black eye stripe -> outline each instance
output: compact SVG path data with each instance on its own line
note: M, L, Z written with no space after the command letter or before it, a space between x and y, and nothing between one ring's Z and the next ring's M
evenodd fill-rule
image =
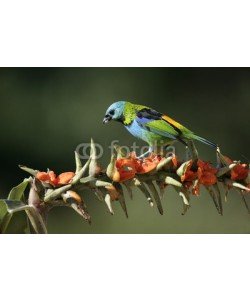
M114 110L110 110L109 113L110 115L114 115L115 111Z

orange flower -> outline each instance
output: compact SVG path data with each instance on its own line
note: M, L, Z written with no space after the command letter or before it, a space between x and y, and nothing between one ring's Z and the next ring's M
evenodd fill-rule
M65 173L61 173L57 178L58 182L56 183L59 185L65 185L69 183L71 181L75 174L74 172L63 172Z
M49 171L47 172L39 172L36 174L36 178L41 181L47 183L48 183L54 186L65 185L67 184L71 181L75 174L74 172L67 172L61 173L58 177L53 171Z
M112 179L113 181L120 182L128 180L134 178L136 174L144 174L154 170L162 159L164 158L160 156L152 153L150 156L142 159L137 158L135 152L131 152L127 158L121 158L117 159L115 165L116 169L113 174Z
M117 173L114 177L115 177L114 181L120 182L131 179L135 176L136 172L135 166L134 159L128 158L121 158L116 161L116 165Z
M152 153L147 157L146 156L143 160L136 158L134 152L133 154L132 152L131 157L134 157L135 162L136 172L138 174L143 174L148 173L156 169L157 166L165 157ZM179 163L177 160L177 156L173 155L172 160L173 167L177 167Z
M154 170L162 159L162 157L154 154L152 153L151 155L147 157L142 160L140 159L136 159L134 160L135 162L136 173L138 174L142 174L147 173Z
M240 180L245 180L248 175L249 170L249 166L246 164L238 164L240 165L236 165L231 171L231 179L235 181Z
M148 173L156 169L157 166L165 157L152 153L149 156L142 159L137 158L135 152L131 152L127 158L122 157L122 158L117 159L115 165L116 169L113 174L112 176L112 180L118 182L120 182L128 180L134 178L136 174L143 174ZM177 167L178 163L176 156L173 156L172 160L173 166Z

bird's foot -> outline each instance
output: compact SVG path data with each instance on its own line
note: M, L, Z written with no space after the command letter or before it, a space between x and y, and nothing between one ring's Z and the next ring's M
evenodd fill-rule
M137 157L137 159L142 160L146 157L150 155L153 151L154 150L150 147L148 151Z

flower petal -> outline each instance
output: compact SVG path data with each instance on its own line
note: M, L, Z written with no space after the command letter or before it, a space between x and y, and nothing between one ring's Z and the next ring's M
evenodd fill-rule
M35 177L39 180L45 182L50 180L49 174L46 172L38 172Z
M55 184L62 185L67 184L71 181L75 174L74 172L65 172L63 173L62 173L58 176L57 181L57 183Z
M241 164L237 165L232 169L231 174L231 179L236 181L237 180L245 180L243 179L247 178L249 170L248 171L248 166L245 164Z

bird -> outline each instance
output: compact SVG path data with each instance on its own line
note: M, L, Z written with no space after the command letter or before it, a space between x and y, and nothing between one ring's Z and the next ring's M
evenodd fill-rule
M132 103L127 101L118 101L109 106L104 117L103 122L105 124L113 120L122 123L129 132L134 136L146 142L149 146L149 150L141 156L143 157L154 151L159 146L167 146L171 145L175 142L178 141L188 147L188 141L196 140L217 149L216 144L208 140L193 133L193 132L165 114L159 112L149 107Z

